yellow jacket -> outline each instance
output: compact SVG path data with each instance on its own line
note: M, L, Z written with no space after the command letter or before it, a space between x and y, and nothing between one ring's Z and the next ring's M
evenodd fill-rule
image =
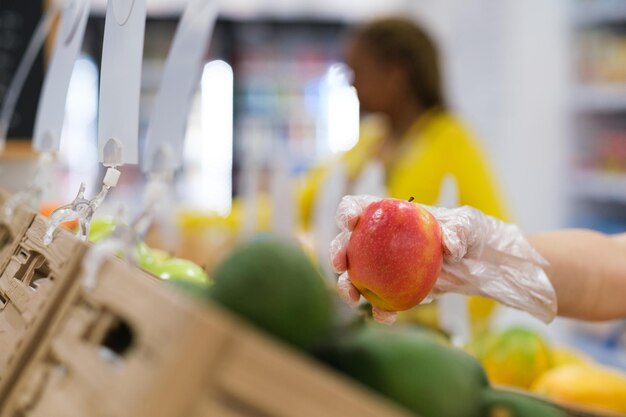
M385 163L386 181L389 197L401 199L407 199L412 196L419 203L430 205L434 204L438 198L443 178L447 175L452 175L457 182L459 204L473 206L490 215L507 220L507 212L497 189L496 183L479 146L460 122L450 114L442 111L431 111L422 116L412 125L403 138L402 142L391 161ZM369 161L376 159L384 137L384 131L376 126L362 127L360 140L356 146L341 157L341 162L346 165L349 179L354 180ZM323 166L312 170L305 181L299 200L302 220L305 225L310 225L312 208L319 188L325 176L328 166Z

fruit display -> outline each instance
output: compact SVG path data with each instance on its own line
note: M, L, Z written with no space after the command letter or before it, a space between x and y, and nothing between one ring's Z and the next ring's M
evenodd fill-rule
M296 243L263 236L238 246L213 272L214 282L209 292L209 300L219 304L286 343L308 353L318 360L399 404L420 417L476 417L488 415L533 416L559 417L564 415L558 408L543 401L514 394L494 393L483 367L475 357L452 345L443 333L415 325L399 324L392 326L382 325L353 309L351 320L340 320L336 295L327 287L315 266ZM502 410L510 414L496 414Z
M626 374L601 366L585 355L567 347L552 346L542 337L530 329L519 327L513 327L486 336L469 344L466 349L480 360L492 385L526 392L531 395L550 400L570 407L587 409L600 413L604 411L626 413ZM500 398L499 394L493 398Z
M623 400L626 396L626 379L619 373L599 367L574 351L553 347L541 337L528 329L514 328L492 334L482 332L465 351L453 345L446 334L436 329L400 322L392 326L379 324L369 316L369 304L363 303L361 309L345 308L333 287L328 285L316 264L297 241L280 239L266 233L239 244L211 271L212 278L199 266L141 242L136 245L136 259L139 266L198 299L223 307L277 340L306 355L314 366L344 374L355 384L382 395L417 417L572 417L552 402L585 409L624 412ZM375 206L361 218L355 229L353 252L348 254L351 271L359 285L385 297L366 297L369 302L399 302L393 308L410 304L427 292L441 267L441 234L428 213L408 202L393 199L393 204ZM102 240L115 231L115 220L103 218L92 223L90 240ZM379 265L394 258L398 268L384 277ZM409 283L405 288L399 284L384 294L385 286L395 285L391 278L402 274ZM410 246L404 232L422 237L415 246ZM377 229L376 220L389 220L386 226ZM382 247L395 249L386 255ZM361 251L369 253L370 257L360 257ZM377 237L368 242L367 237L372 234Z
M443 260L443 252L440 226L432 214L422 207L407 201L392 199L384 199L369 205L359 219L351 235L346 254L348 274L352 283L371 304L386 311L400 311L407 310L418 304L428 295L440 273Z

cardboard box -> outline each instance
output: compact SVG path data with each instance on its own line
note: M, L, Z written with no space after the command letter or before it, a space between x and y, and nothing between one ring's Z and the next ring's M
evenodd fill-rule
M86 246L74 237L72 233L63 229L56 230L54 241L48 246L44 246L42 240L47 226L44 218L36 216L26 231L11 247L10 255L4 269L0 275L0 385L4 384L14 373L19 371L27 360L30 352L53 317L75 276L75 270L80 262Z

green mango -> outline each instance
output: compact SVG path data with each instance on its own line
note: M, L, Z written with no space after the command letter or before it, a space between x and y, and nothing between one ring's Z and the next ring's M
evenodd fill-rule
M364 326L337 336L320 355L321 359L422 417L480 417L483 411L482 392L489 385L486 376L479 362L467 353L446 344L444 339L432 332L409 328L399 328L369 323Z
M483 394L485 406L485 416L490 417L568 417L567 413L559 408L544 401L530 397L520 393L509 391L490 389L486 389Z
M224 260L219 264L213 274L214 283L209 294L213 300L268 332L297 347L308 350L317 345L329 332L332 325L332 306L330 294L318 270L299 247L294 244L271 238L249 242L237 248Z

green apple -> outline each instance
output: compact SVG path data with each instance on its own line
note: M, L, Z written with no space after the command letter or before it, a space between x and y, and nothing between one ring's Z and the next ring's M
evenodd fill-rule
M162 250L151 248L144 242L139 242L136 247L138 265L143 269L164 280L180 283L183 282L208 287L211 282L205 270L198 265L188 260L173 257L167 252ZM114 218L110 217L101 217L93 220L90 228L89 239L93 244L110 235L115 230L116 224Z
M88 239L90 242L95 243L110 235L115 229L116 225L114 218L110 217L103 217L101 218L96 218L91 221Z
M177 258L172 258L161 262L144 264L140 264L141 267L151 273L164 280L177 281L183 281L208 286L210 283L208 275L205 270L193 262L188 260Z
M159 264L163 262L172 258L172 257L168 252L158 249L150 248L146 243L142 241L137 246L138 264L143 267L145 265Z

